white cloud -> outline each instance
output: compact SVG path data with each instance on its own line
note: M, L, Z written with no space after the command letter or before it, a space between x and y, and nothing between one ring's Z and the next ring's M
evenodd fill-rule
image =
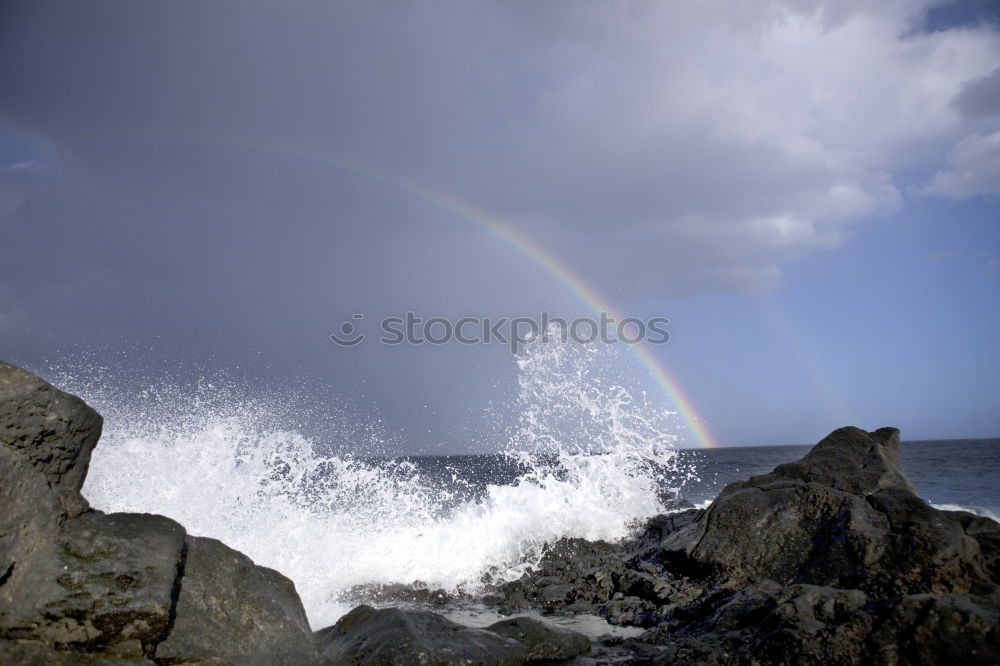
M590 6L541 37L549 40L549 85L539 94L534 140L547 148L541 180L564 185L554 189L582 203L565 211L551 201L546 212L553 223L585 229L589 219L630 227L629 213L648 228L660 225L673 250L705 257L736 276L773 275L764 269L813 249L835 246L859 219L895 212L902 205L902 173L940 166L947 150L969 127L952 102L967 83L991 73L1000 59L999 35L986 28L917 32L912 29L926 3L763 3L745 11L729 2L704 5L665 3ZM574 191L572 183L590 184Z
M29 160L11 164L0 170L0 173L33 172L37 171L45 167L44 163L34 160Z

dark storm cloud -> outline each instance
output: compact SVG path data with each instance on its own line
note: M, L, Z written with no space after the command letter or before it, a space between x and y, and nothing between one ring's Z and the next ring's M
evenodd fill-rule
M333 358L321 340L351 313L532 314L543 308L581 309L562 285L485 229L390 183L343 166L356 163L394 179L440 189L493 213L558 257L622 307L706 292L767 290L779 281L781 263L839 243L850 223L897 209L901 196L895 174L908 169L935 170L983 151L956 152L974 132L956 110L979 116L986 83L1000 56L997 35L989 26L915 33L928 2L605 3L369 2L7 2L0 21L0 145L18 147L0 155L0 210L6 255L0 288L0 330L35 330L17 339L15 350L48 348L41 332L88 340L141 334L175 341L183 350L262 352L277 364L298 364L343 376L392 383L382 369L430 373L445 351L400 355L379 349ZM470 382L507 366L503 354L448 370ZM940 194L978 192L976 183L930 188Z

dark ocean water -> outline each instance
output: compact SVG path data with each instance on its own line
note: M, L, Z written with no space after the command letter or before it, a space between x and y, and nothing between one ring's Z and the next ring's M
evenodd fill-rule
M997 519L1000 514L1000 439L967 439L961 440L909 441L901 444L901 466L920 495L930 503L941 508L971 510ZM706 450L679 450L681 468L693 470L694 476L683 483L677 496L698 505L712 501L726 484L769 472L778 465L800 459L812 446L785 446L731 447ZM504 485L514 484L524 471L514 460L501 455L456 455L411 458L427 479L456 490L455 502L481 497L489 484Z

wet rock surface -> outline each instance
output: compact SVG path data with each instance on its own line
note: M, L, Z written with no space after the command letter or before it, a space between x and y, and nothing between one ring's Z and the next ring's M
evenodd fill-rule
M175 619L169 636L157 645L155 656L158 660L178 660L216 658L228 663L323 664L308 638L312 635L309 624L293 583L276 571L256 565L246 556L214 539L199 537L187 537L182 579L175 609Z
M526 663L529 652L517 641L486 630L465 627L429 611L388 608L379 610L363 604L351 611L333 626L315 633L316 643L323 656L336 665L369 664L412 666L423 664L434 666L453 664L489 664L497 666L514 666Z
M0 443L20 454L47 478L51 486L60 497L68 515L77 516L89 507L80 494L89 466L91 453L100 436L103 424L102 417L77 397L60 391L40 378L17 367L0 361Z
M532 617L515 617L492 624L485 628L489 631L514 640L521 644L526 649L526 662L531 663L543 663L568 660L588 652L592 641L581 634L556 627Z
M149 649L166 636L170 619L172 600L184 538L184 530L178 523L164 517L141 514L105 514L90 512L63 524L55 538L31 557L17 562L10 580L2 588L4 600L10 602L10 609L4 616L2 629L8 637L36 639L54 645L75 646L89 650L109 649L123 642L138 641Z
M937 510L918 497L898 466L899 432L888 427L871 433L855 428L841 428L827 437L800 461L780 466L771 473L728 485L707 509L685 511L652 518L636 538L615 546L562 540L532 573L497 590L496 603L510 607L533 607L555 613L596 612L612 623L649 628L638 638L606 640L591 651L604 653L609 661L701 664L798 663L803 664L1000 663L1000 579L998 567L999 524L968 513Z

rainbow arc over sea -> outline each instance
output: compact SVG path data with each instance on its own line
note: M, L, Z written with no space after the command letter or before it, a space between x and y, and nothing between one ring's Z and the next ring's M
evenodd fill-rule
M322 151L298 145L223 137L195 137L188 135L159 136L172 141L209 144L238 149L245 149L287 156L331 166L405 191L418 198L452 213L459 218L482 228L529 260L564 286L580 301L596 314L604 313L619 321L624 316L581 277L557 257L511 225L481 209L448 193L402 178L383 169L378 169ZM626 345L638 359L666 397L673 405L696 445L702 448L716 448L717 444L689 398L646 341ZM143 139L155 138L144 134Z
M405 188L428 201L446 208L456 214L485 228L492 234L530 259L538 266L569 289L579 300L597 314L605 313L610 317L620 321L625 317L578 275L556 257L520 232L483 211L446 193L406 183ZM672 401L679 415L698 445L703 448L714 448L718 446L689 399L676 381L658 359L647 342L641 341L627 346L635 354L665 395Z

